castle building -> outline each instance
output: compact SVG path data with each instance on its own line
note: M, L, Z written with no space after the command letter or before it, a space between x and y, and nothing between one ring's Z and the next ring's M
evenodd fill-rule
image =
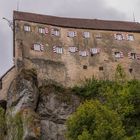
M79 84L86 78L90 78L93 76L99 79L111 79L114 77L115 69L119 63L124 69L128 76L126 77L129 79L133 78L140 79L140 23L135 22L117 21L112 21L93 19L82 19L58 17L45 15L41 15L32 13L14 11L13 20L14 26L13 35L13 54L15 65L16 72L22 68L26 68L28 69L33 68L37 70L38 78L40 86L45 80L51 80L59 83L65 86L74 86L75 84Z

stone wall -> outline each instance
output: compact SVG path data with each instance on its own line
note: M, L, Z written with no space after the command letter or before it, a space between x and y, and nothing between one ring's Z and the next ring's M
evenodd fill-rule
M46 25L28 22L20 21L15 21L16 27L19 27L15 31L15 48L16 52L15 58L16 62L15 63L19 68L22 66L26 68L34 68L37 70L40 83L46 79L51 79L66 86L72 86L79 83L86 78L89 78L93 76L102 79L112 79L117 65L121 64L127 74L128 79L135 78L140 80L140 71L139 73L140 65L140 60L133 60L128 58L128 52L135 52L140 54L140 34L138 33L119 32L111 31L88 30L80 29L69 28L59 27L55 27L50 25ZM79 56L79 52L73 53L68 52L69 46L76 46L79 51L84 51L88 50L88 51L92 48L100 48L100 53L93 56L90 55L86 57ZM130 34L134 35L134 41L122 40L123 41L115 40L114 35L116 33L121 33L125 35ZM40 43L44 45L44 51L40 51L40 52L32 50L31 48L34 43ZM62 46L63 50L63 54L57 54L53 52L53 46L55 45ZM50 30L48 34L42 34L38 33L38 27L46 27ZM123 58L117 59L111 54L116 51L123 51ZM54 28L60 29L60 37L52 36L50 31ZM68 31L77 31L77 37L71 38L66 36ZM23 28L25 24L31 25L31 32L24 32ZM90 39L83 38L83 34L84 30L90 32ZM104 70L99 70L101 66ZM129 71L130 67L132 70L132 72ZM101 35L101 38L96 36Z
M0 90L0 100L7 100L7 93L10 85L12 81L15 77L16 73L15 67L13 67L9 70L2 76L1 81L2 88Z

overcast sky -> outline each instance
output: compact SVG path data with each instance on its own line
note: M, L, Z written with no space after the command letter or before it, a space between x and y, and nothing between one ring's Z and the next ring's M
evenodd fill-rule
M111 20L122 20L133 21L133 12L134 14L137 22L140 22L140 0L0 0L0 76L5 72L13 65L12 56L12 50L13 46L12 39L12 32L8 25L6 21L1 18L5 17L11 20L12 20L13 9L14 10L18 9L17 8L17 4L19 1L19 10L21 11L32 12L51 15L68 17L89 18L93 18Z

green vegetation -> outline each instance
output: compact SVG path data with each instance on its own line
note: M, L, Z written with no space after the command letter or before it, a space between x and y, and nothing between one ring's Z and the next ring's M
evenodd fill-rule
M115 76L115 81L103 81L92 78L85 81L83 85L78 87L78 86L73 88L72 91L76 94L82 98L83 102L74 114L73 113L67 122L67 136L68 140L140 140L140 81L134 79L134 80L126 81L126 76L121 66L118 65Z
M107 106L101 104L99 101L95 100L89 100L91 101L87 101L82 105L78 108L77 112L75 112L71 118L70 117L67 123L68 123L68 137L72 139L69 140L109 140L119 140L123 137L125 132L122 126L122 123L119 116L116 112L109 109L108 108Z
M4 108L3 110L0 106L0 140L3 140L6 132L6 124L5 117L5 113Z
M39 86L39 90L40 94L48 94L53 93L55 94L57 99L61 102L66 102L64 103L71 104L72 102L72 92L70 88L65 88L61 85L51 80L45 80L43 83L44 85L40 87Z
M9 136L11 132L11 138L9 139L14 140L21 140L23 136L23 122L22 121L21 114L19 113L14 116L15 117L10 117L8 118L9 122L8 121L9 127L8 125L9 132L8 130L9 134Z

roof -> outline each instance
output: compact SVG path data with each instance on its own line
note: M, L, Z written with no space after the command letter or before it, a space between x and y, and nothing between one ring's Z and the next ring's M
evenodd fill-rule
M118 31L136 32L140 32L140 23L136 22L118 21L104 20L92 19L88 19L72 18L56 17L57 16L42 15L33 13L29 13L25 12L14 11L14 15L13 16L14 20L19 20L38 23L45 24L47 24L55 26L65 27L70 28L79 28L86 29L101 30Z

